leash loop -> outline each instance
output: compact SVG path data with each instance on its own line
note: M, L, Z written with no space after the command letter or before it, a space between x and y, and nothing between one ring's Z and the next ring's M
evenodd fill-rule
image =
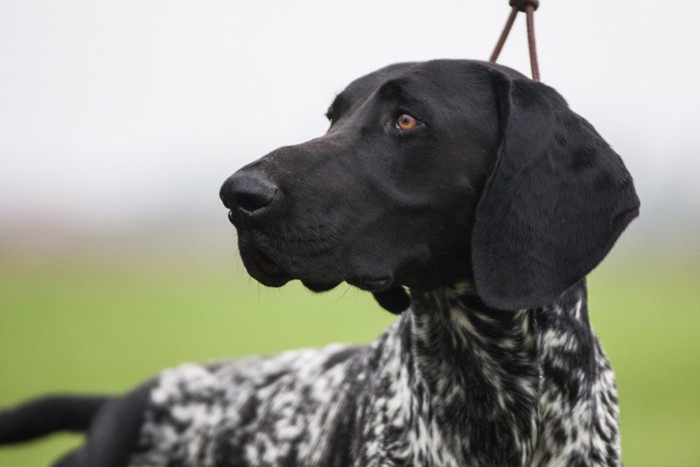
M506 23L492 54L490 58L490 62L495 63L508 37L518 13L523 11L526 15L527 35L532 77L533 81L540 81L539 64L537 55L536 44L534 20L534 12L539 6L539 0L509 0L509 4L512 8Z

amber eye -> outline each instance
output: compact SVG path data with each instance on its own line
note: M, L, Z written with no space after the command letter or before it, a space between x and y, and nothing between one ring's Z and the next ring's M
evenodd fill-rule
M397 117L395 124L395 128L402 130L410 130L414 128L418 125L418 120L414 117L408 114L404 113Z

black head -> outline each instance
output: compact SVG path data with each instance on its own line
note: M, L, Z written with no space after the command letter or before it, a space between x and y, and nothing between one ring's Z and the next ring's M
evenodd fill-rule
M545 305L588 273L605 256L629 221L637 215L639 205L631 178L620 159L585 120L573 113L555 91L503 67L475 61L442 60L390 66L356 80L337 96L327 113L331 124L325 135L302 144L281 148L233 174L221 187L221 196L236 227L243 261L250 274L265 285L278 286L297 278L313 291L327 290L344 281L370 291L389 309L406 306L398 287L429 289L465 280L473 281L480 296L490 307L516 309Z

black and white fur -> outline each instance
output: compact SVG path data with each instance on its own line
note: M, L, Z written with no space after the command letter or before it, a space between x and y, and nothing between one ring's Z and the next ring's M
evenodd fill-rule
M326 290L344 281L372 292L383 307L402 314L393 326L367 347L348 347L340 345L202 365L188 364L166 371L126 396L114 399L61 397L42 399L0 414L0 442L22 441L58 429L88 429L87 443L55 464L62 467L113 466L613 466L621 464L615 377L588 320L585 275L600 262L639 209L631 177L619 158L586 121L571 111L557 93L506 68L480 62L442 60L394 65L356 80L336 98L328 113L332 125L326 135L303 144L278 149L230 177L220 191L238 233L240 251L248 271L265 285L278 286L297 278L314 291Z

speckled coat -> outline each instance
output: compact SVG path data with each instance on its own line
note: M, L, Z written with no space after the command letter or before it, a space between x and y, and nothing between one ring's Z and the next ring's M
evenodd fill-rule
M618 411L614 375L588 320L585 283L581 282L562 295L555 303L542 309L505 312L487 308L464 284L430 293L412 293L413 307L371 345L364 347L328 346L321 349L291 351L272 356L201 365L188 364L162 373L152 391L140 437L139 450L131 459L132 467L161 466L462 466L619 465Z

